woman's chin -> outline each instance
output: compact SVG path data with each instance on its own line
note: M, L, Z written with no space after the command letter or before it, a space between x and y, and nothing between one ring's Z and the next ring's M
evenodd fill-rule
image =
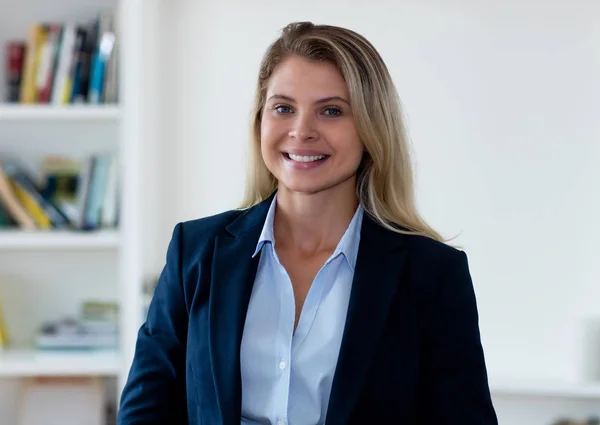
M355 192L356 184L355 173L348 176L344 176L334 179L323 176L309 176L305 175L301 176L289 175L289 174L278 177L278 187L279 191L286 191L291 193L308 194L306 195L328 192L332 193L340 191L344 192L347 191L353 195Z
M292 193L305 194L313 194L321 192L329 187L324 184L316 182L290 182L288 183L280 181L279 187L279 191L284 191Z
M291 193L306 194L306 195L317 194L330 191L335 191L336 189L342 189L343 182L338 182L326 181L322 179L313 179L311 180L306 178L300 179L279 180L279 186L278 184L279 191L286 191Z

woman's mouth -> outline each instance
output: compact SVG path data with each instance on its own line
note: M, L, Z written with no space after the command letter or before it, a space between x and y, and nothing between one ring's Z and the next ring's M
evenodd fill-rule
M318 155L300 155L284 152L283 156L287 163L297 169L304 170L311 169L324 163L331 156L322 154Z
M305 156L297 155L289 153L287 153L288 158L296 162L306 163L318 161L322 160L327 158L327 155Z

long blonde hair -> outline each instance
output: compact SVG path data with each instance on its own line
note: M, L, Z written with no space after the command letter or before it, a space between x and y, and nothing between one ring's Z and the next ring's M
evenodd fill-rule
M348 29L326 25L315 25L310 22L298 22L287 25L278 39L270 45L261 63L253 108L245 194L241 207L248 208L263 201L273 194L277 187L277 180L267 168L261 156L261 122L268 82L276 66L290 55L297 55L312 60L329 62L335 65L347 83L354 120L365 151L357 176L357 197L367 213L382 226L395 232L423 235L445 243L441 235L429 226L418 213L415 203L413 173L408 141L397 92L386 65L372 44L362 36Z

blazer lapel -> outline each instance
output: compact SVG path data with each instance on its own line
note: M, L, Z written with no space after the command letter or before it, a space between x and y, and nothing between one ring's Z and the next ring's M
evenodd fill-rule
M358 255L344 332L331 392L326 420L326 425L338 425L347 424L367 376L379 338L383 329L392 299L399 284L406 253L400 252L403 237L382 227L376 223L365 213L361 233Z
M216 237L212 267L211 290L209 305L209 348L216 394L223 425L239 425L241 414L240 348L245 319L260 256L252 257L264 223L272 197L257 206L242 213L227 229L227 234Z

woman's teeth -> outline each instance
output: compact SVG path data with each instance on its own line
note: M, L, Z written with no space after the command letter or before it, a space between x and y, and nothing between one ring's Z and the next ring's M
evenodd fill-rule
M291 159L297 162L302 162L304 163L311 162L323 159L327 156L323 155L313 156L302 156L289 153L288 156L289 154L290 159Z

